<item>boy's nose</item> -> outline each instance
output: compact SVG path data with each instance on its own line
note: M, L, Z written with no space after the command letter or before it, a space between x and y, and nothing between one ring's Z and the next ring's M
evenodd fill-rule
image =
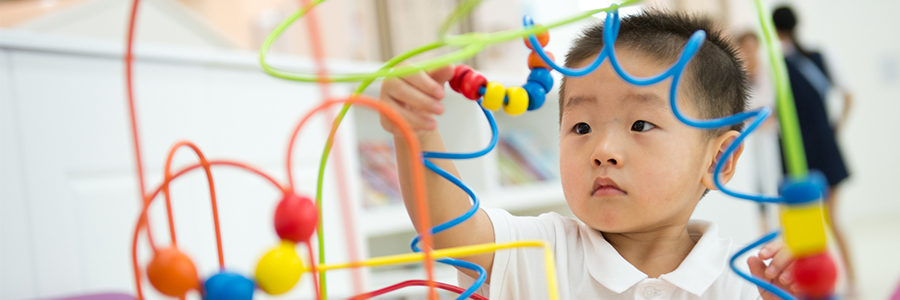
M613 166L617 164L617 160L612 158L608 159L607 158L606 164L613 165ZM595 159L594 162L596 166L601 166L599 165L605 164L598 159Z
M620 151L617 146L619 143L607 139L599 143L593 152L591 157L594 167L607 166L611 167L620 166L623 162L623 158Z

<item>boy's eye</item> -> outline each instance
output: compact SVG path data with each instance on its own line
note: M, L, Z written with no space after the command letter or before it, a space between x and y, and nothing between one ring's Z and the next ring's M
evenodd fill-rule
M634 123L631 128L632 131L643 132L656 127L652 124L646 121L639 120Z
M573 129L574 132L581 135L587 134L591 132L591 126L583 122L576 124Z

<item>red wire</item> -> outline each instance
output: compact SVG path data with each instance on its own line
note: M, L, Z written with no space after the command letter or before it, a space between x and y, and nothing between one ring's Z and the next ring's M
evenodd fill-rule
M410 286L428 286L428 281L424 280L409 280L374 291L358 295L351 299L366 299L378 296ZM440 282L434 282L437 288L453 292L459 294L461 294L466 291L463 288ZM490 300L487 298L478 294L473 294L468 298L479 300Z
M201 164L206 172L210 193L212 207L212 211L216 237L216 242L220 269L224 269L224 259L217 205L215 189L209 163L196 145L188 141L179 141L170 150L166 162L164 171L166 182L170 182L171 172L171 164L175 154L179 148L186 146L192 149L198 156ZM176 246L176 237L173 216L171 206L171 200L169 196L168 184L162 185L162 189L165 195L166 204L170 229L170 233L173 246Z
M306 241L305 244L307 245L308 253L310 261L311 269L310 273L313 278L313 282L315 293L317 299L321 299L322 296L319 284L319 280L317 268L315 260L315 257L311 242L312 241Z
M380 113L386 116L401 132L404 140L412 153L420 153L420 146L417 136L400 114L385 104L366 96L361 96L340 100L328 100L307 113L294 131L289 149L293 146L293 141L301 128L313 115L334 105L344 103L357 104L377 109ZM164 181L153 193L146 196L133 236L132 249L132 261L135 272L135 277L138 293L138 299L144 299L141 288L140 273L137 258L137 238L142 226L148 226L143 221L146 217L148 207L160 192L162 188L176 178L197 167L192 166L181 170ZM430 228L428 222L429 218L425 203L427 198L424 180L425 176L421 160L414 156L409 156L409 160L413 181L413 189L418 212L420 216L418 222L421 228ZM427 283L430 287L432 294L436 294L433 278L433 267L434 263L432 249L433 245L431 233L427 230L422 233L423 248L425 257L424 264L429 276ZM245 168L268 179L283 191L285 190L267 175L260 171L239 163L229 162L207 162L205 169L214 164L226 164ZM288 166L290 166L291 156L289 150L288 155Z
M126 51L124 59L125 69L126 92L132 136L135 157L136 171L139 183L139 191L142 200L146 191L145 186L144 174L142 164L142 158L135 106L133 86L133 45L137 13L140 0L134 0L130 14L126 40ZM148 240L151 248L156 249L150 227L146 226ZM144 218L141 222L148 222Z
M144 299L142 289L140 271L137 256L137 243L139 234L143 225L149 227L149 225L143 220L146 220L147 210L152 202L161 191L163 187L168 185L171 181L185 174L190 171L202 167L207 168L214 165L219 165L237 167L258 175L266 179L278 188L283 194L286 190L273 178L256 168L239 162L227 161L221 161L208 161L206 167L201 163L190 166L180 170L173 175L168 177L150 194L146 195L143 207L142 208L139 220L135 227L133 234L132 247L132 261L135 277L135 281L137 289L137 299L140 300Z

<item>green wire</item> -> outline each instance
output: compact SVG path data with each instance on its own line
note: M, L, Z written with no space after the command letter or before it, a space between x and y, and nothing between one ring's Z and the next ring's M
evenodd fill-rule
M598 13L637 3L643 0L630 0L621 4L581 13L569 18L546 25L491 33L471 33L454 36L444 36L439 40L419 47L397 56L386 62L383 67L373 73L362 73L337 75L327 78L331 82L352 82L361 81L352 96L360 95L375 79L383 77L398 77L425 70L433 69L472 57L489 45L499 43L533 34L580 20ZM319 82L320 78L316 75L293 73L277 69L267 64L266 59L268 52L275 40L294 22L325 0L316 0L295 12L273 30L260 48L259 58L260 64L265 72L275 77L302 82ZM332 130L325 145L320 162L315 201L319 214L317 236L320 264L325 262L324 232L322 213L322 197L325 167L333 144L335 133L351 106L349 103L344 105L332 124ZM456 46L462 48L454 52L414 65L409 65L393 68L399 63L419 54L445 46ZM481 0L470 0L460 5L455 12L444 24L447 28L476 6ZM320 270L320 291L323 298L327 299L326 273ZM442 36L445 30L442 25Z
M766 17L766 12L760 0L755 0L756 6L769 56L772 65L776 86L776 102L783 144L783 149L785 156L785 163L789 174L794 178L803 178L808 172L808 168L793 96L787 73L787 70L783 54L777 42L774 27L771 18Z
M452 14L444 21L439 30L438 37L445 37L451 26L463 19L466 16L478 5L480 4L481 0L464 0L464 2L459 4Z
M611 10L618 7L634 4L642 0L630 0L618 5L614 5L610 7L583 12L572 17L540 27L534 27L515 29L491 33L469 33L460 35L443 37L439 40L430 44L440 47L449 45L461 47L462 49L421 63L417 65L409 65L391 69L383 68L371 73L364 73L342 74L332 75L327 79L331 82L355 82L384 77L400 77L424 70L434 69L458 61L468 59L481 51L484 47L533 34L552 28L564 25L589 17L594 14ZM292 23L304 15L310 9L325 0L317 0L307 7L302 8L290 16L286 20L279 24L267 38L260 49L259 60L264 71L272 76L284 79L306 82L316 82L320 80L317 75L294 73L275 68L267 64L266 59L268 51L273 43L286 29Z

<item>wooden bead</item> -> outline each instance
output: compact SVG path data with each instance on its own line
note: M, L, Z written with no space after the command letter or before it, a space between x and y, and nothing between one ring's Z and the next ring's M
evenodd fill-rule
M494 82L488 82L486 87L486 91L483 97L481 105L486 109L494 111L498 109L503 105L504 99L506 92L506 88L501 84Z
M542 59L536 52L532 52L528 58L528 65L530 69L540 68L551 69L551 67L545 62ZM551 52L545 50L545 52L551 61L555 61L555 58Z
M529 98L527 110L530 111L538 109L544 104L546 96L546 91L538 82L530 81L521 87L527 92Z
M545 47L549 42L549 34L546 30L535 34L537 39L541 46L541 47ZM528 48L533 50L534 49L531 44L529 39L529 35L522 38L524 39L525 44ZM540 27L540 25L536 25L534 26Z
M471 67L461 64L454 67L454 74L449 83L451 89L458 93L461 93L460 88L460 84L463 76L472 71Z
M504 104L504 110L510 115L518 115L523 113L527 110L529 101L528 94L524 88L516 86L508 88L506 92L508 102Z
M552 88L554 80L548 69L544 68L533 68L528 78L527 82L535 82L541 85L545 91L550 91Z
M487 84L487 81L485 77L479 73L475 71L470 71L464 75L459 84L460 93L467 98L471 100L478 100L481 96L479 92L479 89Z

